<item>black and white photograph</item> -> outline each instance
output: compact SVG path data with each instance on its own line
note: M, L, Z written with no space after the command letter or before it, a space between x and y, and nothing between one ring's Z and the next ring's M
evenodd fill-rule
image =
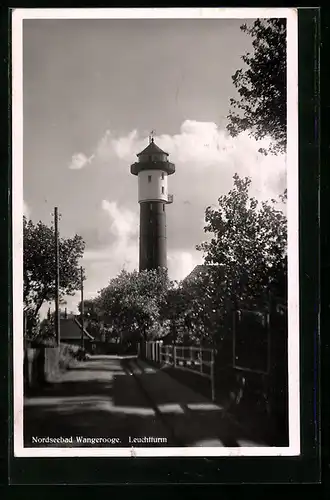
M300 455L299 368L297 17L296 9L258 9L170 9L16 9L12 15L13 231L13 274L14 452L17 457L105 456L122 457Z

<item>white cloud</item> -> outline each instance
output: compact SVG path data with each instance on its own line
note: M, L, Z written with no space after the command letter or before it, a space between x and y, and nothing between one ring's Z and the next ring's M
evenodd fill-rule
M83 153L77 153L72 156L71 162L68 169L77 170L84 168L87 165L91 163L95 156L94 154L89 157L88 157Z
M241 176L248 176L252 178L251 194L260 199L268 199L281 193L286 186L286 160L284 155L275 156L271 155L265 156L258 152L259 148L267 148L270 142L267 138L257 141L244 132L233 139L225 130L220 130L214 122L200 122L193 120L186 120L181 124L180 133L172 135L163 134L155 137L155 142L163 149L170 154L170 160L176 164L176 174L171 180L171 184L179 196L185 192L194 194L193 204L199 203L204 199L206 205L212 196L214 203L220 195L228 191L232 185L232 178L235 171ZM99 142L93 155L89 158L81 152L73 156L70 168L80 169L95 159L109 164L113 169L113 160L116 159L128 165L136 160L136 154L146 147L148 141L148 137L140 137L137 130L133 130L125 136L116 137L108 129ZM117 171L125 172L119 163Z
M108 224L105 229L113 236L113 242L106 247L100 250L86 250L84 256L84 262L89 270L89 276L93 277L89 285L97 289L106 285L110 278L114 277L124 268L130 271L138 267L138 215L127 208L118 206L117 202L110 202L107 200L103 200L101 205L103 210L108 216ZM98 285L93 284L96 275L100 276Z
M186 251L169 251L168 254L168 269L169 275L171 279L179 281L183 279L194 269L196 265L201 264L203 261L201 252L193 251L190 252Z
M138 218L137 214L125 208L119 208L116 202L110 202L106 200L102 200L102 207L108 214L110 218L111 223L110 228L111 233L115 236L121 241L126 241L131 236L137 234L138 230Z
M216 205L219 196L228 192L233 186L233 176L236 172L241 176L251 176L251 194L260 200L274 198L286 188L286 159L284 155L275 156L258 154L259 147L267 147L269 140L256 141L244 133L235 138L230 137L224 130L218 129L215 123L186 120L181 126L179 134L155 136L155 142L170 155L169 160L176 164L176 173L169 178L169 191L174 194L174 203L167 207L168 264L170 277L179 280L187 276L196 265L202 262L202 253L195 251L195 246L206 238L203 228L205 208L209 205ZM129 165L136 160L136 154L145 148L148 143L148 137L140 137L138 131L134 130L123 137L117 137L108 129L99 142L92 157L96 167L99 162L109 166L108 175L110 201L104 199L101 204L102 210L107 217L101 231L108 232L110 243L103 249L87 249L84 258L88 279L86 283L86 293L95 293L124 268L131 270L138 268L138 231L139 225L137 196L137 181L129 174ZM82 168L90 159L83 154L77 155L76 168Z
M155 137L155 142L163 149L170 154L170 160L177 164L176 176L171 179L171 183L180 193L187 184L191 186L202 180L204 192L204 197L199 188L199 198L210 199L211 184L216 187L217 191L215 202L219 195L231 188L233 175L236 171L240 176L249 176L252 180L251 193L260 199L267 199L282 192L286 185L286 163L284 155L275 156L271 155L265 156L258 152L259 148L267 148L270 142L269 138L257 141L244 132L234 139L224 130L220 130L214 122L198 122L194 120L187 120L182 123L179 134L169 135L164 134ZM136 160L136 154L147 146L148 137L140 137L135 129L126 136L115 138L108 129L96 148L95 156L103 161L109 161L114 157L124 161L128 165ZM194 203L199 202L195 198Z
M124 159L132 154L132 151L134 151L134 146L138 138L137 132L138 131L134 130L126 137L122 137L116 140L113 140L112 143L114 150L115 154L120 158Z
M116 157L122 159L132 156L132 152L136 143L138 140L138 133L135 129L126 136L114 138L110 130L106 130L103 136L99 141L95 149L95 151L89 158L82 152L74 154L69 165L69 169L79 170L91 163L94 158L101 160L107 161L112 157Z

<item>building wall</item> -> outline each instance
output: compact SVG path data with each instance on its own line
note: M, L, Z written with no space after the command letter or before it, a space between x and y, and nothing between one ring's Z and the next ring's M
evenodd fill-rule
M167 173L160 170L144 170L138 173L138 199L139 203L146 201L157 200L166 202L168 198L168 177Z
M151 269L156 269L159 267L167 267L166 244L166 217L165 206L163 203L155 202L144 202L140 204L140 256L139 260L140 264L140 270Z

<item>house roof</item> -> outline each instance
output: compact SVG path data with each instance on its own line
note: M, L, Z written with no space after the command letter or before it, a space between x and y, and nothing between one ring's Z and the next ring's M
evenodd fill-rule
M76 317L71 317L67 318L60 318L60 338L64 340L73 339L81 339L81 324ZM84 327L84 340L94 340L94 337L88 333Z
M156 145L152 139L148 146L142 151L136 155L139 157L140 155L151 154L164 154L168 156L168 153L165 152Z
M206 274L207 271L210 266L209 266L202 264L203 265L198 265L182 280L185 282L189 281L199 276Z
M217 268L221 270L222 266L213 265L201 264L202 265L197 265L191 272L191 273L186 276L182 281L183 282L188 282L200 276L206 276L209 270Z

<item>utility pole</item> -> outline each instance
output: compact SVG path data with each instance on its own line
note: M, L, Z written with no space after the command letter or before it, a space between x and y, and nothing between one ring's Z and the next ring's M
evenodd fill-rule
M84 296L83 277L83 269L82 267L80 268L81 274L81 346L83 350L84 348Z
M60 346L60 318L59 313L60 315L59 306L59 280L60 276L59 269L59 245L58 222L58 209L59 208L55 207L54 212L54 217L55 239L55 330L57 345Z

